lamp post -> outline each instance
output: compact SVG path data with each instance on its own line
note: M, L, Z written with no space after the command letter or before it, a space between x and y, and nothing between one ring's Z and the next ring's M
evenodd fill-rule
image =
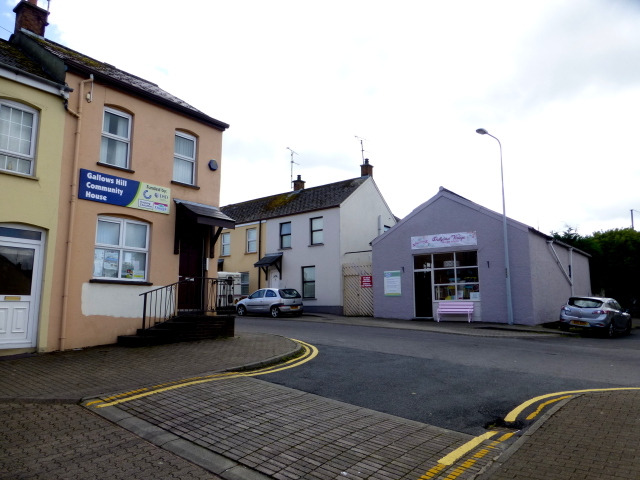
M501 172L502 194L503 218L503 234L504 248L505 264L506 284L507 306L507 310L508 324L512 326L514 322L511 289L510 271L509 262L508 242L507 233L507 221L505 203L503 166L502 157L502 150L501 143L498 138L492 135L485 128L479 128L475 132L482 135L487 135L493 138L498 142L500 150L500 162Z

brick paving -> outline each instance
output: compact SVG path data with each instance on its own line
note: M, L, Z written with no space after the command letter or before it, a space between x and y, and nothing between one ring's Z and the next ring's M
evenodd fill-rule
M150 385L215 371L221 371L266 360L293 351L298 347L296 343L285 337L247 333L238 333L235 338L212 340L207 340L133 349L111 345L87 348L80 351L58 352L11 360L0 360L0 400L50 399L79 400L84 397Z
M640 391L614 391L608 392L583 394L569 401L540 426L503 464L497 471L485 476L486 480L627 480L640 478L640 458L637 454L640 443Z
M215 480L219 477L151 444L79 406L70 404L22 403L0 403L0 480L43 480L62 479L66 480L109 479L135 480L172 479L197 480Z
M179 388L133 400L106 409L117 408L175 435L274 478L281 479L313 478L326 479L337 477L416 480L436 464L438 459L470 440L471 436L392 416L265 382L254 378L233 378ZM489 462L488 458L476 464L476 470ZM457 478L472 478L472 470Z

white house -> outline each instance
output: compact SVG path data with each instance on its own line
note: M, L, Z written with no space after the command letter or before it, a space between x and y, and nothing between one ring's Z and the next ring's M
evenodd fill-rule
M304 188L304 182L298 175L293 191L223 207L222 212L235 220L239 225L255 223L262 226L265 238L257 234L259 258L247 275L255 279L249 283L258 288L263 287L295 288L302 293L305 311L353 315L373 315L373 305L371 275L371 241L396 224L396 219L385 202L372 177L373 166L365 159L360 177L311 188ZM225 250L224 271L234 271L241 267L247 252ZM234 243L230 236L243 234L241 229L236 232L228 231L230 244Z

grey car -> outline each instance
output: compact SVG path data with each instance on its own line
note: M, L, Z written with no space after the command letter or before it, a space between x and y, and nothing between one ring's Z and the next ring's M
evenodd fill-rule
M257 290L246 298L239 301L236 307L237 316L242 316L248 313L266 313L276 318L283 314L303 315L303 305L301 296L297 290L289 288L282 289L270 288L266 288Z
M561 307L560 318L560 329L567 330L571 327L577 327L584 330L597 331L609 337L613 337L617 333L622 333L627 334L631 333L632 325L631 315L625 310L623 310L619 303L613 298L590 297L571 297L565 305Z

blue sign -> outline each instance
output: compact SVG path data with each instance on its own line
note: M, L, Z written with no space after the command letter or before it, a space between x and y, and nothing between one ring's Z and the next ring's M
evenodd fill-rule
M170 202L170 189L163 187L92 171L84 169L80 169L78 198L86 200L168 214Z

